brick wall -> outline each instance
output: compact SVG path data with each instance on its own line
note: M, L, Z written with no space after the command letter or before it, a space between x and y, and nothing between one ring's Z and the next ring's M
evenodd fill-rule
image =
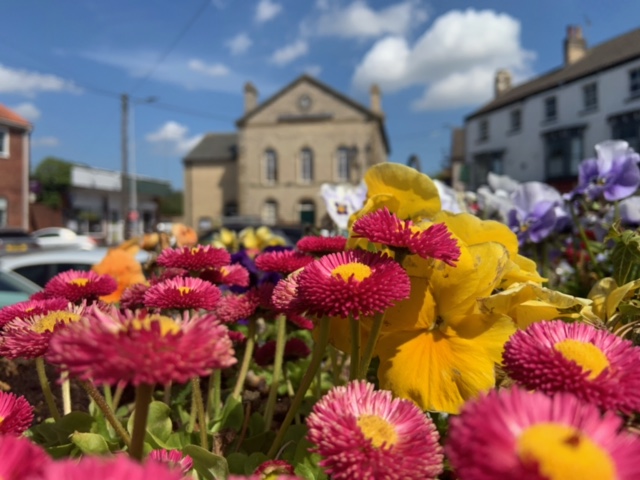
M16 128L8 127L9 137L9 157L4 157L0 156L0 196L6 199L8 203L8 209L7 226L12 227L24 228L26 223L25 200L24 196L29 194L25 192L24 177L24 168L29 168L25 163L29 160L25 158L24 145L24 138L27 133L23 130Z

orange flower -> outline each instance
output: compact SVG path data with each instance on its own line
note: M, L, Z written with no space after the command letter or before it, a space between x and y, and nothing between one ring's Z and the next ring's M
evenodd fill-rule
M115 303L119 302L123 292L126 288L134 284L145 283L146 279L143 273L140 263L136 260L135 256L125 250L117 248L111 249L99 264L94 265L93 269L96 273L109 275L116 279L118 286L117 290L108 296L101 297L101 300L110 303Z
M172 234L175 238L177 247L188 246L195 246L198 242L198 238L196 233L194 229L183 224L174 224L172 227Z

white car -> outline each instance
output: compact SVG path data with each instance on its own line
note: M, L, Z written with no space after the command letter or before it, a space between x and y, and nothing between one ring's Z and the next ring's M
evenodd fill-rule
M43 288L49 280L59 273L70 270L89 271L92 266L98 264L106 256L108 249L104 247L98 247L92 250L73 250L69 249L53 250L45 250L29 253L0 257L0 272L12 272L22 276ZM149 259L150 253L142 250L135 257L140 263L144 263Z
M84 250L90 250L96 248L97 243L92 237L84 235L79 235L70 229L59 227L50 227L38 230L32 233L41 248L68 248Z

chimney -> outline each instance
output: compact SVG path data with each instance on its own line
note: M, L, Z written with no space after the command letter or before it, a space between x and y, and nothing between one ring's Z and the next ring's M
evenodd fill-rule
M510 90L512 86L512 79L511 75L509 71L505 69L501 69L496 72L494 83L494 94L495 98L499 97Z
M583 36L581 26L567 26L567 35L564 44L564 60L565 66L570 65L582 59L585 55L587 51L587 43Z
M372 84L370 91L370 109L381 116L384 116L384 113L382 109L381 98L381 90L377 84Z
M247 82L244 87L244 100L245 114L251 111L257 107L258 99L258 92L253 83Z

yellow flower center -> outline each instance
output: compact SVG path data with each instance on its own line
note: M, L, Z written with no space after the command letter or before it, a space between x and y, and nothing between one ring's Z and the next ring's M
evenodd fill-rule
M224 266L219 269L220 273L224 276L227 276L229 273L229 269L226 267Z
M157 322L160 326L160 332L162 336L166 336L168 334L176 334L180 332L180 326L170 317L159 315L153 315L142 318L136 318L130 322L130 327L135 330L150 330L153 323Z
M87 278L77 278L67 282L70 284L82 287L84 287L89 283L89 279Z
M583 479L590 478L602 480L612 480L617 478L615 465L608 453L578 430L573 427L551 423L541 423L530 427L521 434L517 441L517 450L519 458L525 463L538 465L541 476L549 480Z
M386 444L386 446L392 446L397 442L398 438L396 430L389 422L377 415L363 415L358 418L357 423L358 426L366 438L371 441L372 445L376 448L379 448L382 444Z
M81 316L73 312L63 311L53 311L40 318L31 326L31 330L39 334L42 334L46 332L52 332L57 324L68 324L80 320Z
M190 249L190 253L193 255L195 255L200 252L200 247L193 247Z
M359 282L371 276L372 272L371 268L364 264L356 262L341 265L333 269L331 273L333 277L338 277L347 282L351 277L355 278Z
M181 296L183 296L188 294L193 290L189 287L185 286L180 286L182 287L178 287L178 291L179 291Z
M588 379L591 380L595 378L605 369L610 365L607 357L600 349L593 344L572 339L567 339L555 344L554 348L561 353L563 357L576 363L582 368L583 372L590 372Z

